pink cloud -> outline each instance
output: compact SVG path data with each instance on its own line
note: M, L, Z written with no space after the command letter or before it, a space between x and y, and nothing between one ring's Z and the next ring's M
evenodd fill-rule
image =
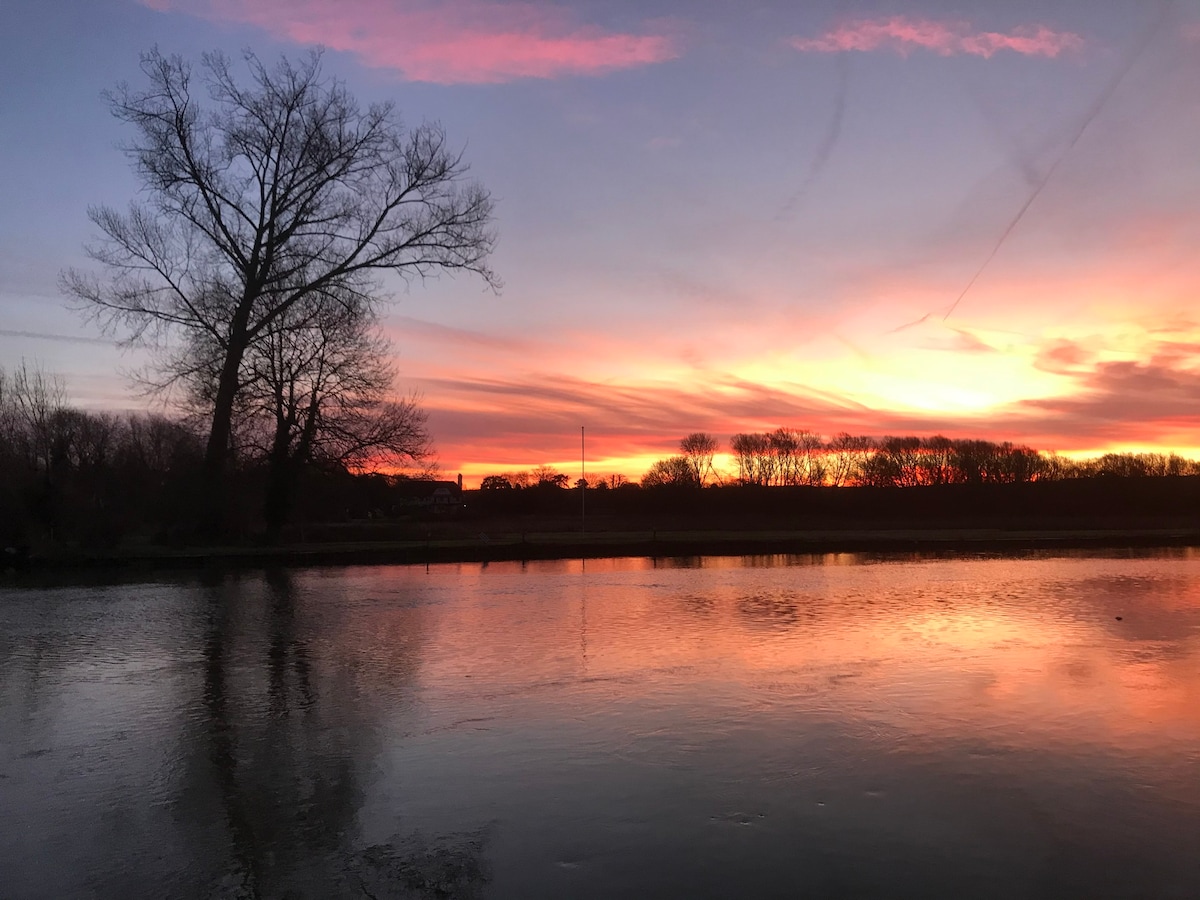
M1043 25L1019 27L1007 33L974 30L966 21L939 21L896 16L884 19L855 19L831 29L817 38L794 38L790 42L794 48L803 52L831 53L853 51L892 50L905 57L915 49L927 50L943 56L971 55L989 58L1002 50L1029 56L1056 57L1062 53L1082 49L1084 39L1076 33L1057 31Z
M564 10L530 3L502 3L491 0L463 0L445 3L422 0L281 0L141 0L148 7L186 12L212 20L252 25L288 40L353 53L370 67L394 69L410 80L440 83L494 83L519 79L598 74L659 63L679 55L676 39L665 33L620 33L574 23Z

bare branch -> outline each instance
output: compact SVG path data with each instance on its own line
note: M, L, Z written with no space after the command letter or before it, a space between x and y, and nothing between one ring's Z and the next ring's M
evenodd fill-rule
M86 249L103 274L68 271L61 276L62 288L108 330L157 349L160 374L149 382L169 386L188 383L193 401L207 404L211 423L206 468L217 479L232 444L234 420L261 405L258 399L240 396L252 385L276 384L289 371L283 361L312 378L311 365L321 359L320 383L311 384L329 411L330 384L350 384L346 376L328 368L332 346L303 343L337 331L333 309L369 318L376 301L376 278L385 271L421 279L459 270L477 274L495 291L501 282L486 264L495 243L492 199L469 175L461 154L451 150L442 127L429 123L405 130L389 103L362 108L339 80L323 75L320 53L268 66L252 54L245 55L246 78L238 79L230 60L218 53L204 54L196 73L185 59L154 50L142 55L143 89L120 85L107 96L114 116L133 127L133 137L125 150L150 199L121 213L102 206L90 212L101 239ZM301 416L277 395L279 414ZM286 398L294 407L300 392Z

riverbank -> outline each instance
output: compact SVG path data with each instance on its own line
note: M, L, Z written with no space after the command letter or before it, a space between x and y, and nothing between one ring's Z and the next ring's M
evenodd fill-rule
M865 530L685 531L480 533L472 537L414 540L287 544L275 546L149 547L111 551L63 551L30 555L24 568L37 572L101 569L257 568L274 566L415 565L449 563L633 557L672 558L706 556L816 555L835 553L1001 553L1044 550L1135 549L1162 547L1200 547L1200 529L1175 528L1037 530L979 529L909 529Z

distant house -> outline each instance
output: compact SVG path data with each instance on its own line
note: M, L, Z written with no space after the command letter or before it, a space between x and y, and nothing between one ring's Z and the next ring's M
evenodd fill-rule
M458 482L453 481L433 480L401 479L396 482L393 489L397 510L411 510L428 511L436 515L451 514L461 509L463 505L460 478Z

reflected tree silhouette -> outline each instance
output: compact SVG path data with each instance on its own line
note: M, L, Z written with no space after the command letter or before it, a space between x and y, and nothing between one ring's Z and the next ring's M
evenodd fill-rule
M363 803L362 773L378 750L379 725L351 680L318 673L337 662L315 658L311 641L315 623L306 621L291 573L278 570L266 573L258 598L254 582L231 575L208 584L208 617L203 649L204 760L227 847L229 870L220 874L220 897L259 898L472 897L487 878L484 832L428 837L416 833L400 834L385 844L365 844L358 819Z
M269 691L272 713L277 716L284 716L291 708L289 701L289 674L294 674L299 697L299 710L308 710L313 706L314 700L308 645L295 634L295 602L291 577L285 570L274 569L267 572L266 579L270 594L270 604Z

